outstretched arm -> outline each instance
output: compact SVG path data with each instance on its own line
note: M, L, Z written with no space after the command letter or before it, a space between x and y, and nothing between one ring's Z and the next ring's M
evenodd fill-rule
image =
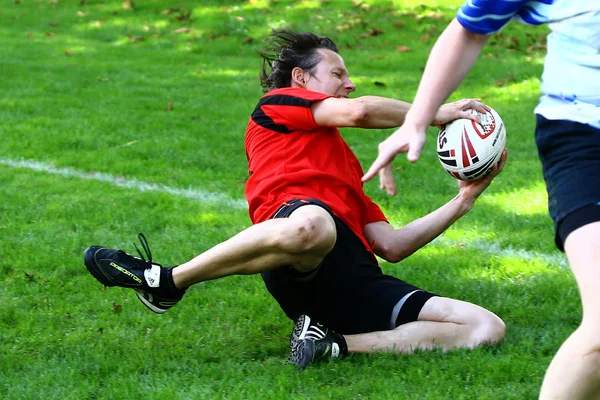
M316 123L320 126L345 127L357 127L369 129L375 129L396 128L405 122L405 118L411 107L410 103L388 98L375 96L364 96L352 99L330 98L311 104L312 113ZM476 99L465 99L457 102L450 103L441 107L437 111L435 119L429 123L442 124L458 118L476 119L475 115L465 110L474 109L483 112L487 108Z
M395 132L379 145L379 155L363 178L364 182L374 177L381 168L390 163L399 152L408 152L408 160L415 163L419 158L421 150L425 142L425 134L440 106L459 85L474 64L489 36L472 33L465 29L455 18L440 36L433 48L429 58L413 104L407 114L403 125Z
M458 181L459 193L451 200L443 206L427 215L412 222L398 229L394 229L391 225L385 222L375 222L366 225L364 229L365 236L369 243L375 243L375 253L382 258L390 262L398 262L412 254L438 236L472 208L476 200L503 168L505 164L507 153L505 149L499 162L487 177L474 181Z

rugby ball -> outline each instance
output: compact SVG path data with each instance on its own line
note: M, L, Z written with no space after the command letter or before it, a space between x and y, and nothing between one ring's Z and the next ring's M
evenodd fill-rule
M437 137L437 152L440 163L447 172L454 177L461 180L475 180L485 177L492 169L495 163L499 161L506 144L506 130L503 122L498 113L493 108L490 112L480 113L474 110L469 110L473 113L477 113L481 123L468 119L457 119L443 126Z

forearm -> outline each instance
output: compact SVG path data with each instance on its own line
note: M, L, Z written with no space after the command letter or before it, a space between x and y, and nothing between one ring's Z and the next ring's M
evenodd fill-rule
M363 105L364 117L358 123L359 127L364 128L372 128L376 129L393 128L397 127L403 124L407 113L411 106L410 103L398 100L375 96L362 96L353 100Z
M439 108L462 81L475 62L487 40L488 36L473 34L462 27L458 21L453 20L438 39L431 52L412 107L406 118L406 122L420 129L426 129L430 124Z
M466 201L459 194L440 208L421 218L416 220L401 228L395 230L389 238L386 246L394 261L399 261L411 255L437 237L460 218L470 211L473 205L473 201Z

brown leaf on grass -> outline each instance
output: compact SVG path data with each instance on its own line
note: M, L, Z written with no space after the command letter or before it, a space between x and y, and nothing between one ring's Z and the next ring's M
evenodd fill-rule
M254 39L255 38L250 37L246 37L242 42L244 44L249 44L253 43Z
M405 25L406 24L402 21L396 21L393 26L396 28L403 28Z
M377 28L376 28L369 30L369 35L372 36L378 36L384 33L381 29Z
M173 17L180 22L185 21L191 21L191 18L192 10L189 9L185 7L180 7L182 8L177 9L178 14Z
M519 45L519 41L518 38L514 37L510 37L505 40L506 47L509 49L518 49Z
M169 112L173 110L173 103L171 102L170 101L167 105L167 106L165 110L167 112Z
M112 311L116 314L117 314L121 313L122 309L122 307L121 305L116 303L117 302L113 302L112 305Z
M146 38L143 36L137 36L127 35L127 39L128 38L130 43L134 43L144 41Z
M127 10L131 10L135 9L135 5L133 1L131 0L127 0L122 3L122 9Z
M26 35L27 39L32 39L33 35L32 37L32 33L29 33Z
M514 83L516 80L514 75L512 75L507 78L503 80L497 81L495 84L496 87L502 87L506 85L508 83Z
M411 51L411 48L410 48L406 46L400 45L402 46L397 46L396 49L398 52L407 52Z
M185 28L180 28L174 31L176 34L187 33L188 33L192 30L189 28L183 27Z
M16 0L15 3L16 5L20 5L22 3L18 0Z
M71 56L73 55L71 51L67 49L66 51L65 49L65 55L67 56Z
M378 81L374 81L374 85L378 87L386 87L386 84L383 82Z
M429 41L429 40L431 36L432 35L426 34L425 34L420 37L421 42L422 41L425 42Z
M59 23L55 22L50 22L48 25L51 27L55 27L59 25Z
M45 32L45 35L50 37L55 36L55 33L51 32Z

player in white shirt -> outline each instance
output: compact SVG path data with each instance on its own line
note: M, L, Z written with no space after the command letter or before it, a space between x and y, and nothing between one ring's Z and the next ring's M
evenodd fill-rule
M512 20L532 25L547 24L550 28L541 87L542 96L535 112L537 120L536 141L548 192L550 214L554 221L557 247L565 251L579 288L583 307L583 318L581 324L563 344L555 356L546 373L539 399L600 399L600 0L543 0L539 1L505 0L468 0L460 9L454 19L440 36L432 50L414 102L401 128L380 144L378 157L362 179L370 180L400 152L407 152L408 161L417 162L425 140L426 130L436 110L459 85L475 62L489 37L500 30ZM435 62L444 58L444 63Z

